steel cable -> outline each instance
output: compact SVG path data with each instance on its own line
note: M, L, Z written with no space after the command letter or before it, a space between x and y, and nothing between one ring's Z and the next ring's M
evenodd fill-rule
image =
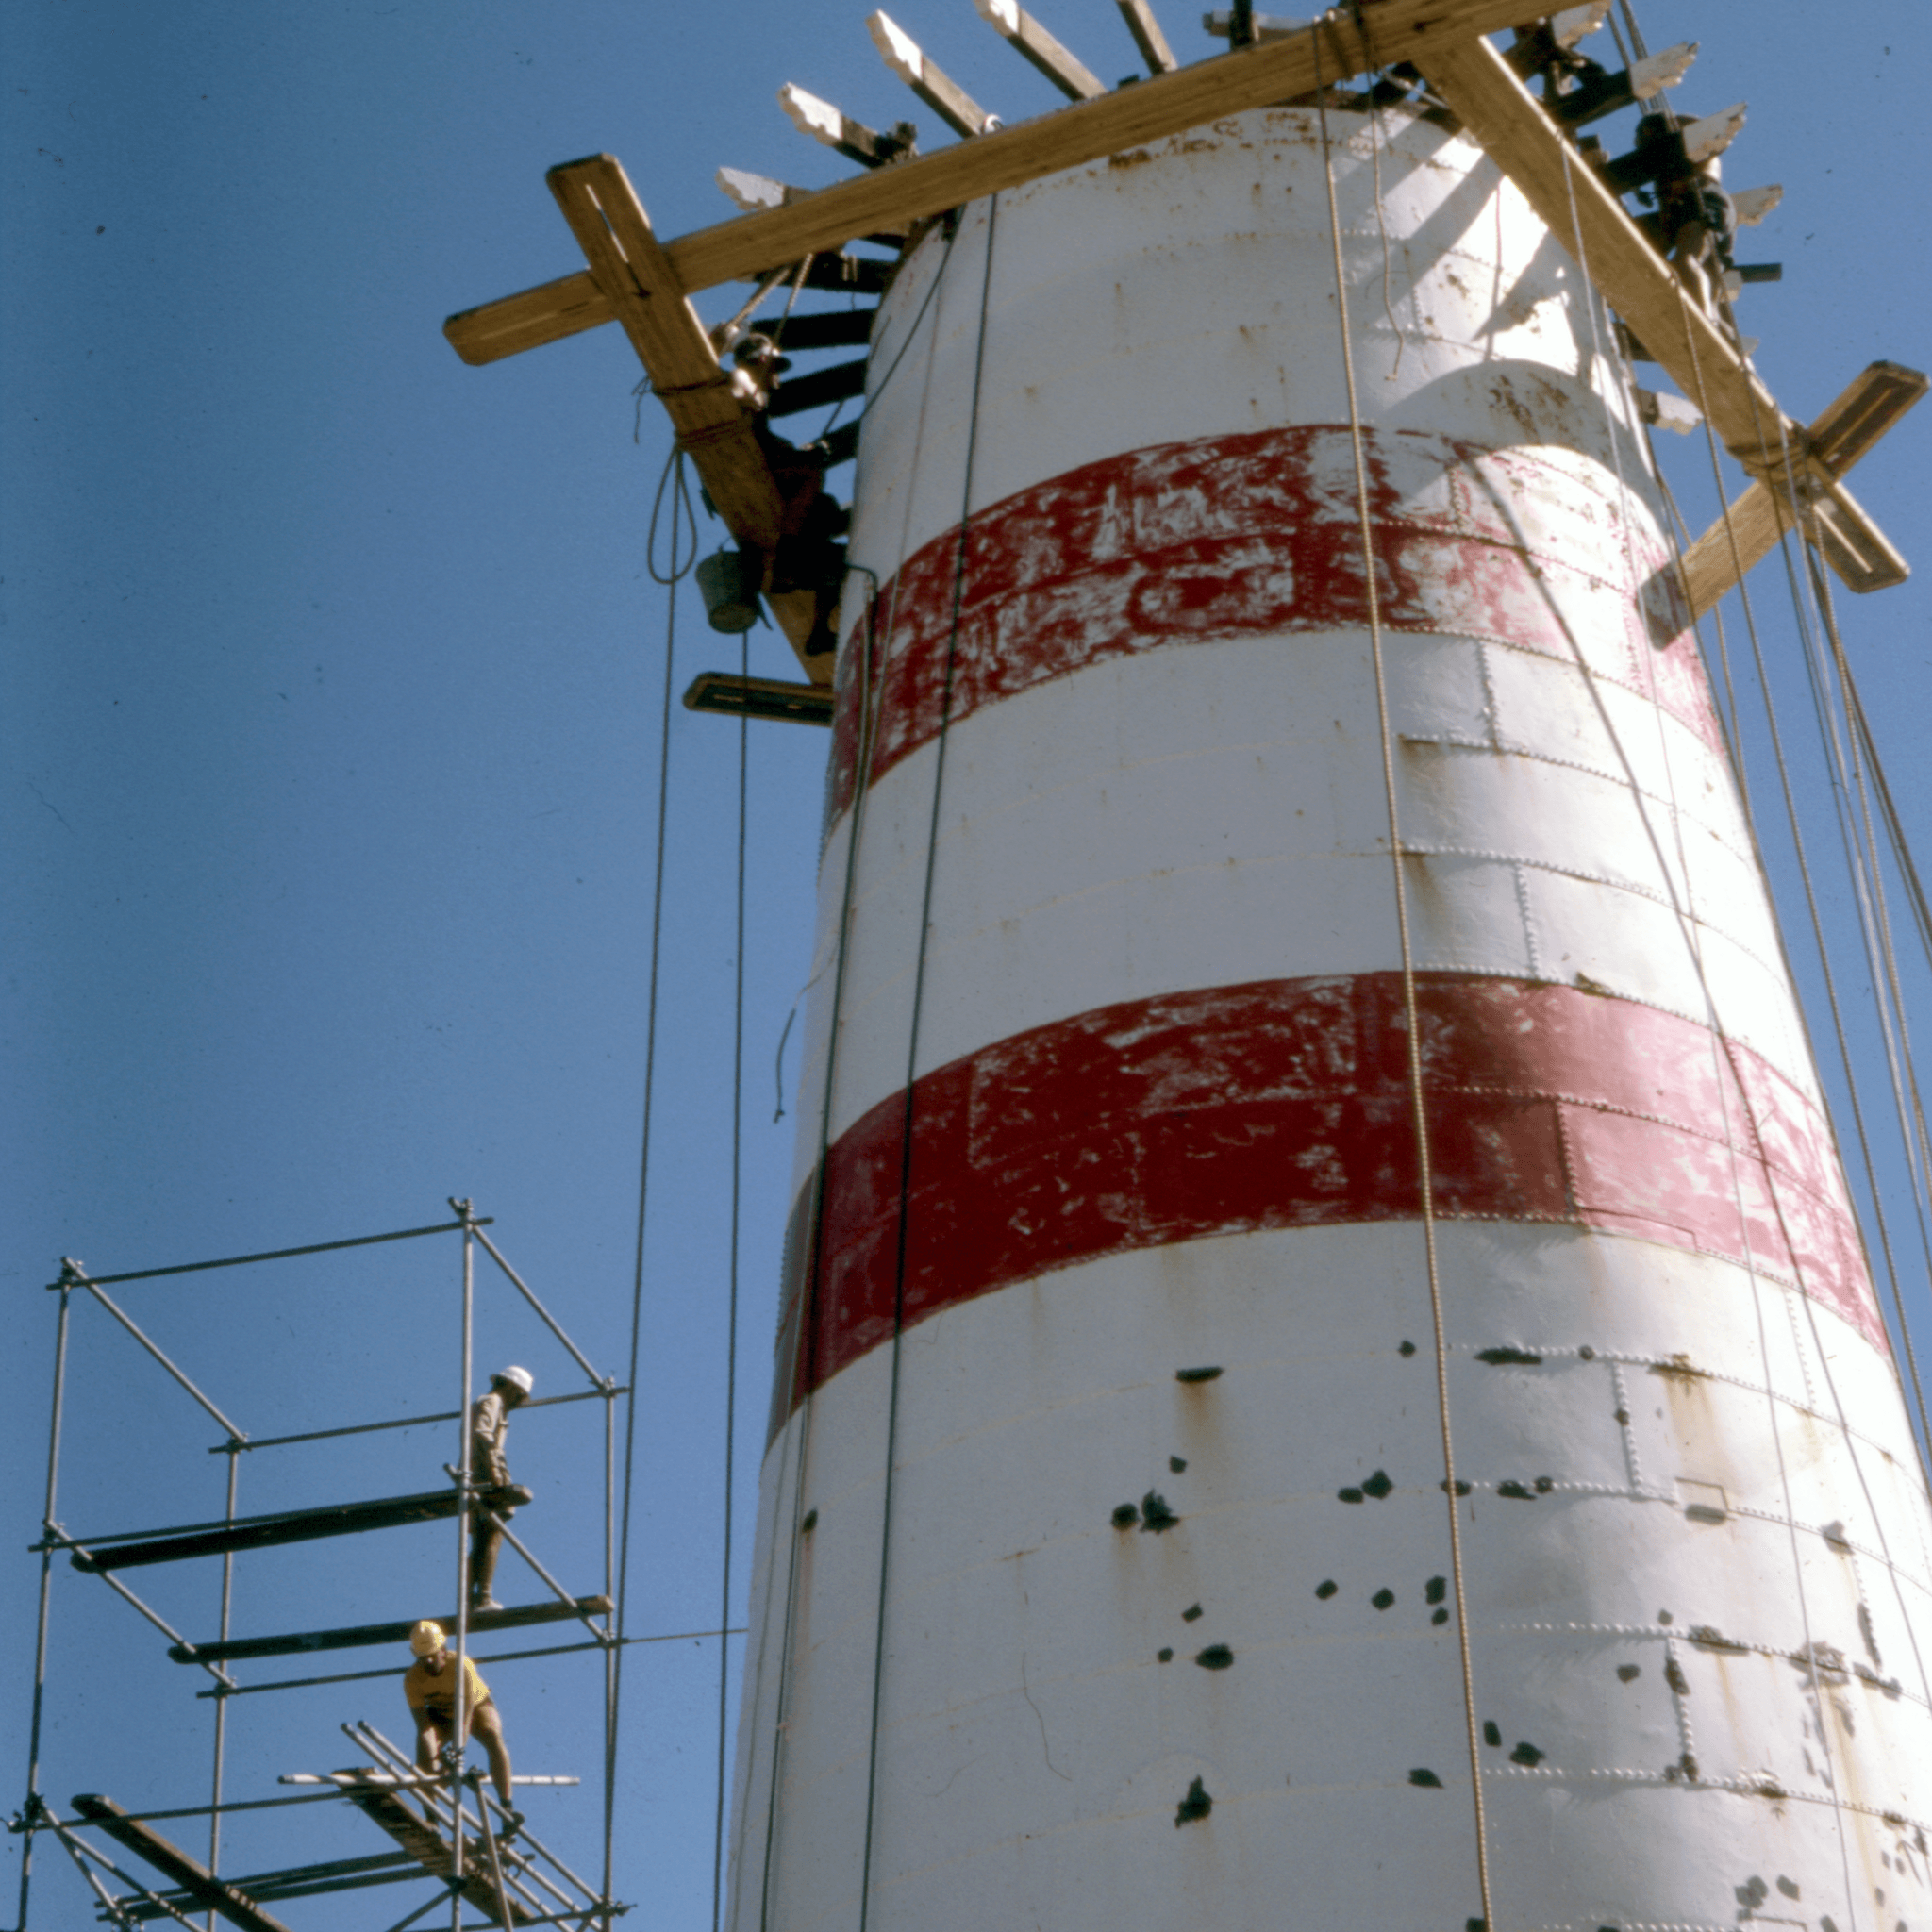
M1444 1310L1438 1255L1427 1116L1423 1083L1420 1024L1393 758L1374 537L1362 429L1352 347L1341 228L1321 64L1320 28L1309 30L1332 242L1339 321L1355 469L1367 608L1400 946L1410 1107L1415 1133L1425 1264L1435 1345L1438 1412L1442 1443L1457 1629L1472 1782L1477 1875L1484 1926L1495 1926L1480 1757L1481 1745L1468 1624L1465 1574L1452 1437Z
M622 1488L620 1549L614 1625L616 1641L607 1653L603 1856L603 1893L607 1905L612 1899L615 1796L625 1633L627 1612L637 1399L636 1391L641 1323L668 829L668 788L677 583L696 562L697 532L685 476L683 452L675 445L656 491L647 536L647 570L667 591L664 657L659 722L657 821L647 974L644 1064L627 1390ZM673 485L670 550L663 574L658 569L657 541L667 483ZM689 550L682 547L679 531L689 534Z
M803 1383L794 1439L788 1557L760 1886L760 1932L769 1932L778 1792L789 1724L791 1647L797 1621L799 1556L804 1534L806 1483L815 1410L820 1307L818 1295L834 1101L858 862L870 796L872 756L884 688L876 674L895 637L901 580L895 575L883 638L877 630L878 578L862 565L850 568L873 579L873 595L868 599L854 701L854 789L849 813L828 1021L815 1164L801 1242L800 1307L793 1372ZM899 352L867 399L873 403L897 371L945 276L958 231L957 223L946 231L944 251ZM934 367L929 358L920 408L921 441ZM783 1513L774 1508L772 1536L774 1549ZM759 1642L759 1679L768 1644ZM759 1690L755 1683L753 1709L757 1711ZM904 513L910 517L909 492Z
M865 1826L860 1875L858 1932L868 1927L876 1806L879 1737L898 1412L901 1389L918 1050L929 945L937 853L958 651L970 548L970 521L999 196L991 196L965 454L951 622L943 667L908 1044L902 1121L894 1273L894 1296L869 1740Z

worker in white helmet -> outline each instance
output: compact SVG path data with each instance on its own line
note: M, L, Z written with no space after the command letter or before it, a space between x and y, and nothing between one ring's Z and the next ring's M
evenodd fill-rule
M474 1406L471 1424L470 1473L473 1483L485 1493L481 1500L493 1515L505 1520L515 1512L507 1501L493 1501L488 1491L502 1492L511 1482L503 1449L510 1413L527 1398L533 1388L533 1377L526 1369L513 1365L492 1375L490 1393ZM493 1579L502 1539L499 1524L479 1513L473 1531L470 1585L472 1611L490 1611L503 1607L493 1597Z
M521 1827L524 1816L513 1808L511 1764L498 1712L490 1690L471 1658L463 1657L465 1737L458 1740L454 1736L458 1675L455 1657L447 1648L444 1629L434 1621L423 1620L411 1627L409 1646L416 1660L404 1676L404 1692L417 1730L416 1765L426 1775L437 1773L439 1757L446 1742L454 1743L458 1758L471 1730L484 1744L497 1794L508 1816L502 1835L508 1837Z

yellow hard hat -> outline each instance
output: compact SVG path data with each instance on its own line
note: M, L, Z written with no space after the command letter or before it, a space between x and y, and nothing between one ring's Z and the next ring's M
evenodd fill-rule
M419 1657L428 1657L445 1647L445 1633L441 1625L431 1620L418 1621L410 1631L408 1640L412 1654Z

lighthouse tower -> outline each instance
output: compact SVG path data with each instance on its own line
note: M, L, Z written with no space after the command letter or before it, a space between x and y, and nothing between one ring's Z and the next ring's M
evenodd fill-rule
M731 1922L737 1932L1227 1931L1799 1925L1848 1932L1932 1925L1932 1517L1752 840L1691 638L1611 325L1576 265L1474 142L1418 117L1257 108L972 203L910 250L874 331L846 603L793 1209L737 1765Z

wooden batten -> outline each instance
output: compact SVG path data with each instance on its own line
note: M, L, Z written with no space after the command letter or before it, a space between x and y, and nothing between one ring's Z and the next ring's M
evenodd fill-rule
M995 118L929 59L911 38L882 10L871 14L865 23L888 69L911 89L914 94L963 138L977 137L995 124Z
M1061 42L1013 0L974 0L979 15L996 29L1025 59L1072 100L1094 99L1108 92L1104 84L1081 62Z
M1176 71L1179 64L1152 9L1151 0L1117 0L1120 11L1151 75L1157 75Z

